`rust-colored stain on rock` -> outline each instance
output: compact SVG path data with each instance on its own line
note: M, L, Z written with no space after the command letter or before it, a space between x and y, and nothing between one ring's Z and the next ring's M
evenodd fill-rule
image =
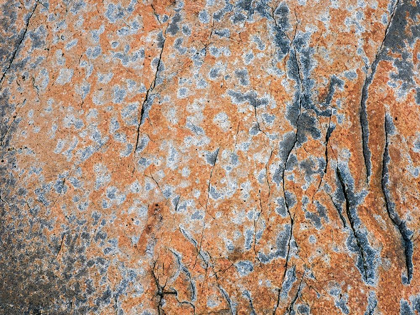
M0 314L420 314L420 122L420 3L415 0L238 0L169 1L1 0L0 11Z

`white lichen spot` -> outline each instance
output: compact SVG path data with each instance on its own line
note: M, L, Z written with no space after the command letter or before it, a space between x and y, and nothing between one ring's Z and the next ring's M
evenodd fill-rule
M72 69L62 68L64 69L60 69L59 75L57 79L56 78L56 83L60 85L63 85L70 82L73 76L74 70Z

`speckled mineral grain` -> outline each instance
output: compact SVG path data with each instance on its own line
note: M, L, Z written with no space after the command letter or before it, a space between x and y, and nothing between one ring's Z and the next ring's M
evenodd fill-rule
M420 4L418 0L291 0L287 1L247 0L167 1L127 0L1 0L0 11L0 314L420 314L420 70Z

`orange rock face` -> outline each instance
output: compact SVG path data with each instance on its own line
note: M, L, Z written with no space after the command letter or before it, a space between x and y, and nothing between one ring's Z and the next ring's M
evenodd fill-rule
M416 314L420 314L420 255L419 248L420 212L420 3L415 0L307 0L107 1L3 0L0 6L0 105L0 213L0 314Z

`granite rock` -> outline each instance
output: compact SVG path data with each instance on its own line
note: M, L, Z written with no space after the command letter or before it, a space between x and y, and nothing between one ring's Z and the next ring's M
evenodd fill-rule
M420 314L420 261L419 242L420 220L420 2L413 0L316 0L278 1L256 0L159 1L3 0L0 5L0 313L10 314Z

